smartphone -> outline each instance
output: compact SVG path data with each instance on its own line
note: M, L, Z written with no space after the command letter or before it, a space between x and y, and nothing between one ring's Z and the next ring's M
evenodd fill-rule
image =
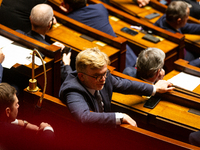
M72 49L70 47L66 47L62 50L61 55L62 56L65 52L66 54L66 55L70 52L71 52Z
M147 34L141 38L144 39L154 43L157 43L161 40L159 38L155 37L154 36L150 34Z
M150 19L152 19L156 17L160 16L160 14L155 12L153 13L152 13L148 15L145 16L145 18Z
M120 30L131 35L135 35L139 33L126 27L124 27Z
M145 102L144 107L152 109L157 105L161 98L159 97L151 96L151 98L150 98Z

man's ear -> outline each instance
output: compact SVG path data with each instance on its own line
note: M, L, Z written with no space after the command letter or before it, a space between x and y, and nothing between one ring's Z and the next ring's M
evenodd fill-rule
M80 81L81 79L82 83L84 81L83 74L84 73L78 73L78 77Z
M7 107L5 110L6 116L9 117L10 115L11 110L10 107Z
M177 24L180 24L182 20L183 19L179 18L177 20Z

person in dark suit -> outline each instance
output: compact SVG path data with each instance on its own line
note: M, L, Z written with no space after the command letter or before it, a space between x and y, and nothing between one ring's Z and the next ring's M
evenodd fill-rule
M200 24L188 23L187 22L190 12L190 10L188 6L185 2L181 1L174 1L170 3L166 11L166 14L164 15L159 19L158 19L154 25L155 25L171 32L174 33L178 32L184 34L200 34ZM190 50L186 50L185 55L185 60L189 61L190 64L194 66L200 67L200 58L199 60L200 55L189 51Z
M0 144L3 148L8 149L26 149L45 148L42 146L46 146L47 142L52 140L53 142L54 138L54 131L52 127L47 123L42 122L39 126L30 123L24 120L17 119L19 105L18 103L19 101L16 95L16 89L8 84L6 83L0 83L0 136Z
M188 5L190 9L190 16L191 16L197 19L200 19L200 6L198 1L194 0L180 0L186 2ZM181 1L179 0L171 0L174 1Z
M109 14L106 8L101 4L91 4L87 6L86 7L87 1L88 0L64 0L60 7L66 14L67 16L71 18L87 25L101 31L106 33L115 37L117 37L108 19ZM130 67L135 66L136 61L137 57L132 49L127 45L126 48L127 49L126 54L126 67Z
M31 24L29 18L31 10L35 5L42 3L46 3L48 1L46 0L17 0L19 1L11 0L3 0L0 7L0 23L14 30L19 29L25 32L28 32L31 28Z
M136 64L136 67L128 67L124 69L123 73L130 76L135 77L148 82L154 84L159 80L162 80L165 74L165 72L163 68L164 65L165 53L161 50L157 48L147 48L139 53Z
M34 6L31 11L30 14L31 30L30 30L27 32L21 31L23 30L18 29L15 31L19 31L18 32L28 36L41 42L45 44L50 45L52 44L57 46L60 47L62 48L60 49L64 49L65 47L62 43L58 42L50 43L45 40L45 35L50 29L51 31L52 26L57 23L56 19L54 16L53 10L51 6L47 4L39 4L35 6Z
M110 62L108 56L97 48L91 48L80 52L76 58L76 71L71 71L69 65L66 65L68 71L64 73L66 78L61 86L59 94L61 101L67 105L71 113L74 117L78 121L83 124L90 125L98 125L115 126L121 124L127 123L131 125L136 126L136 122L128 115L123 113L111 112L111 104L112 92L117 92L125 94L131 94L146 95L148 96L153 95L157 92L162 93L170 91L174 89L168 81L160 80L154 85L147 84L139 82L132 81L124 79L111 75L107 67Z

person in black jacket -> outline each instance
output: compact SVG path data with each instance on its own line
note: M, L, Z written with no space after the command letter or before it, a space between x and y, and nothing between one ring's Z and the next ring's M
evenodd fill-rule
M14 30L19 29L25 32L28 32L30 29L31 31L31 24L29 18L31 10L35 5L42 3L46 3L47 0L3 0L1 5L0 8L0 24L2 24Z

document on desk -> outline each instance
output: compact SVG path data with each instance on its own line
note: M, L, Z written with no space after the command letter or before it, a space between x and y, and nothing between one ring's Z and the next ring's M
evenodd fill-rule
M30 61L25 57L31 56L31 54L32 50L25 48L14 44L10 44L8 45L7 45L2 48L2 52L4 53L5 57L5 58L2 64L3 67L6 68L10 69L11 67L17 63L25 65L23 64L30 64Z
M0 35L0 42L1 40L0 44L0 48L6 47L5 46L10 44L14 42L14 41L11 40L5 37Z
M200 78L186 73L182 72L177 75L168 80L170 82L174 85L178 86L185 89L192 91L200 84Z

